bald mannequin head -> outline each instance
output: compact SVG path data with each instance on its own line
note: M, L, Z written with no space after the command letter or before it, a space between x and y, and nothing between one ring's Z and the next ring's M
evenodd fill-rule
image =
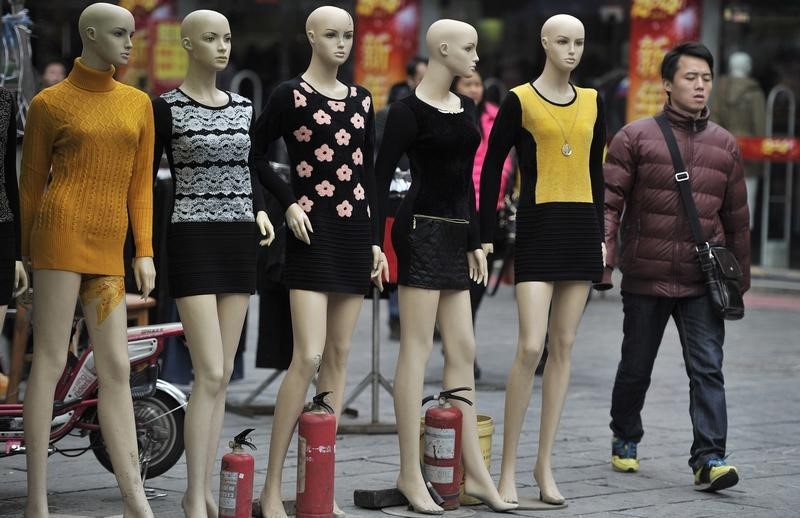
M584 50L585 30L582 22L574 16L563 14L558 14L547 19L541 28L541 43L547 58L546 68L553 67L563 73L568 73L575 69L580 61Z
M429 28L426 34L426 45L429 57L434 57L442 54L447 55L448 49L456 40L464 39L464 37L474 36L474 42L477 43L477 32L472 26L464 22L450 19L442 19L433 23Z
M133 15L127 10L114 4L100 2L92 4L85 8L82 12L79 18L79 31L82 42L85 46L88 40L93 40L96 36L99 27L106 27L116 22L128 22L131 28L135 27Z
M183 20L181 26L181 39L185 38L194 39L199 37L207 28L211 24L223 24L227 25L228 21L226 17L220 13L212 10L198 10L189 13Z
M325 29L325 25L329 23L342 23L349 24L351 30L353 30L354 23L350 14L346 11L340 8L333 6L321 6L310 13L306 21L305 29L310 41L312 37L311 33L318 35L321 31Z
M584 27L581 21L577 18L573 16L565 14L559 14L551 17L546 20L541 29L541 37L543 45L546 45L545 40L552 42L555 37L562 31L568 31L572 33L578 30L582 33L584 32Z

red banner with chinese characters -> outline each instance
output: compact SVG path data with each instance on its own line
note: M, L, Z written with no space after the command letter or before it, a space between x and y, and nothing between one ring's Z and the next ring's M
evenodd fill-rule
M356 39L354 81L366 88L371 92L375 109L379 109L386 104L388 93L392 85L406 80L406 64L416 54L419 24L419 0L356 0Z
M737 137L737 141L742 151L742 158L745 160L769 160L777 162L793 162L800 161L800 139L795 138L773 137Z
M661 109L666 98L661 78L660 68L664 55L673 47L680 43L699 39L700 28L701 0L633 0L631 10L631 25L629 71L629 86L626 119L629 122L653 115Z

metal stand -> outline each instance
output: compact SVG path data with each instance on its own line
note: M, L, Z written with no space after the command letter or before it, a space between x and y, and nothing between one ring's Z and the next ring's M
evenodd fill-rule
M396 434L396 423L379 423L379 390L381 385L393 397L393 388L391 384L380 372L380 346L379 317L380 298L378 289L372 286L372 367L370 372L355 388L348 396L343 404L345 408L358 397L363 390L371 385L372 395L371 422L366 424L339 424L337 433L346 434Z
M261 393L281 375L284 371L276 369L272 374L255 389L241 402L237 403L226 402L226 410L236 414L251 417L255 415L274 415L275 404L263 405L256 405L252 403Z

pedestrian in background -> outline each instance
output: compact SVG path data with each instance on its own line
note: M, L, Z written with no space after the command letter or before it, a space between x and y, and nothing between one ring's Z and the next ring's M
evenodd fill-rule
M641 413L658 349L670 316L677 326L689 381L690 415L694 434L689 463L693 471L696 490L715 491L736 485L739 478L737 468L726 463L727 414L722 369L725 322L713 313L696 256L695 243L677 185L671 158L664 138L655 119L646 118L627 125L612 139L605 163L605 236L608 263L600 289L611 287L611 269L618 264L622 273L621 287L624 313L622 351L611 399L612 467L618 471L635 472L640 468L636 448L643 435ZM709 120L708 100L712 90L713 58L707 47L692 41L675 47L664 56L660 72L667 98L663 111L674 133L688 174L703 233L709 243L724 244L736 257L743 272L741 287L745 292L750 286L750 228L742 161L736 141L728 131ZM621 227L619 260L616 253L616 236Z

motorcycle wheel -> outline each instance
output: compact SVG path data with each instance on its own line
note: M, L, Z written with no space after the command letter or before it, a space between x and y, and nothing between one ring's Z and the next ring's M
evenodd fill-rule
M133 401L134 416L137 423L146 423L137 429L137 438L140 462L143 462L143 449L147 443L147 437L150 436L149 447L150 460L146 475L147 479L154 478L168 471L180 458L184 449L183 435L184 419L184 409L178 408L180 404L164 392L158 391L152 396ZM102 466L110 472L114 472L110 457L107 451L100 431L91 431L90 436L90 443L92 447L92 451Z

